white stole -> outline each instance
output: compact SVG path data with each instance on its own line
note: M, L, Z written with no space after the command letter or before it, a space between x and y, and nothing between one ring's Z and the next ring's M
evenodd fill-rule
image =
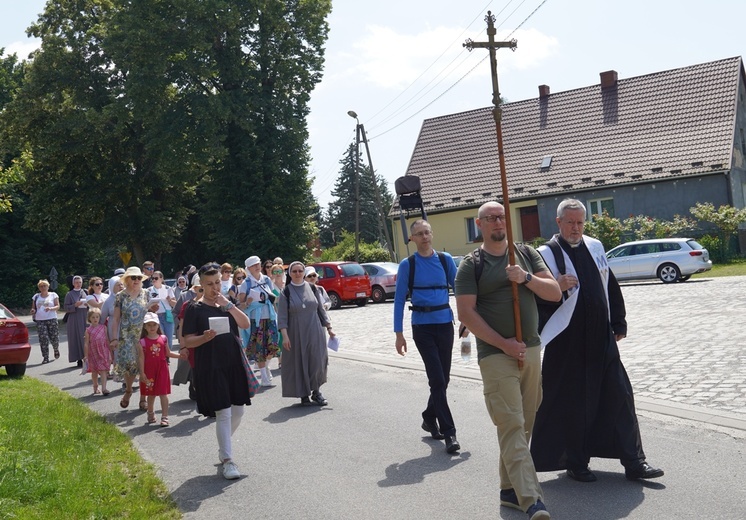
M579 282L577 286L567 290L568 296L547 322L541 333L541 342L543 348L567 327L573 314L581 287ZM595 262L602 280L607 304L607 311L611 320L608 291L609 273L609 268L603 245L596 239L583 235L584 242ZM546 244L537 249L556 280L560 274L552 251ZM566 252L562 250L565 262L566 273L578 277L574 266ZM552 240L557 240L556 235Z

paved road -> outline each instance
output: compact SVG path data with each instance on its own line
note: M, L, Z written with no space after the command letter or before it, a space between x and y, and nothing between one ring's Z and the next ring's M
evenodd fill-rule
M431 441L419 428L419 414L427 396L426 380L414 345L404 360L395 354L391 329L392 303L332 311L335 326L342 339L342 353L331 358L330 381L323 389L331 404L325 408L297 406L294 400L280 398L280 387L264 390L256 398L235 438L235 456L244 477L231 483L217 476L217 452L213 421L197 417L183 387L173 387L170 428L150 427L135 406L123 411L118 406L120 391L105 398L91 396L90 379L62 360L42 366L35 333L28 374L54 384L80 399L128 434L145 457L154 462L186 518L316 519L525 518L522 513L499 507L497 493L497 441L485 409L475 360L463 363L458 353L449 394L463 450L458 457L446 457L442 442ZM645 484L626 482L617 461L594 459L590 465L600 478L598 483L583 486L556 472L540 474L547 504L556 519L741 518L746 507L746 492L742 480L746 464L744 406L746 362L743 350L746 277L697 281L665 286L659 283L625 285L631 336L622 342L622 355L637 393L642 435L649 461L667 470L664 478Z
M742 421L746 421L746 276L704 279L666 285L658 281L622 284L628 316L629 334L620 344L621 355L641 407L649 406L657 411L688 417L702 417L736 427ZM345 307L331 312L336 331L341 337L343 353L368 356L379 361L417 367L422 363L411 339L408 311L405 311L405 335L408 339L409 352L403 360L395 352L392 320L393 302L378 304L370 304L363 308ZM457 374L479 378L475 351L471 360L465 363L461 358L459 348L454 348L454 365ZM451 305L455 312L455 300L452 296Z

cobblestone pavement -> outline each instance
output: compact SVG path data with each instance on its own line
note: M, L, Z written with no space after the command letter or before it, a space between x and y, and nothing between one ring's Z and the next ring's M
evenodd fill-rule
M746 277L691 279L684 283L666 284L656 281L621 284L627 307L628 337L620 342L620 352L637 397L653 399L673 405L683 405L730 414L746 419ZM395 352L393 326L393 303L388 301L381 304L369 304L364 307L345 307L330 312L335 329L341 340L341 354L360 354L385 362L394 360L415 366L422 365L411 335L409 311L405 310L405 333L409 351L403 360ZM475 347L470 361L461 360L460 341L455 340L453 371L479 379ZM451 305L455 313L455 300L452 296Z

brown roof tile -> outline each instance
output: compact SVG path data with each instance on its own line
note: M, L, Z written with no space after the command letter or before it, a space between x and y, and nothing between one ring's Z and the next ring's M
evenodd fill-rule
M617 185L699 175L730 168L738 86L743 69L741 57L727 59L625 79L619 79L616 88L602 90L600 84L503 105L502 129L510 198L517 200ZM422 186L422 197L429 212L476 206L501 195L495 126L490 107L425 120L407 170L407 175L419 175ZM544 171L540 168L543 156L552 155L551 167Z

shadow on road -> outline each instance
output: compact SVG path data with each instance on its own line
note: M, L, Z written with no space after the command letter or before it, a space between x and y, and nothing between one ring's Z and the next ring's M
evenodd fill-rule
M385 469L386 478L378 482L378 487L387 487L418 484L424 481L426 475L447 470L468 460L471 455L469 451L453 456L445 453L443 442L433 440L429 437L423 437L422 441L430 446L432 452L427 456L413 459L400 463L393 463Z
M194 512L198 510L203 501L213 498L223 493L227 487L235 483L240 483L242 480L226 480L223 478L218 478L214 475L204 475L189 479L184 482L176 489L172 493L172 497L179 505L180 510L185 513ZM220 475L220 465L216 464L216 472Z

